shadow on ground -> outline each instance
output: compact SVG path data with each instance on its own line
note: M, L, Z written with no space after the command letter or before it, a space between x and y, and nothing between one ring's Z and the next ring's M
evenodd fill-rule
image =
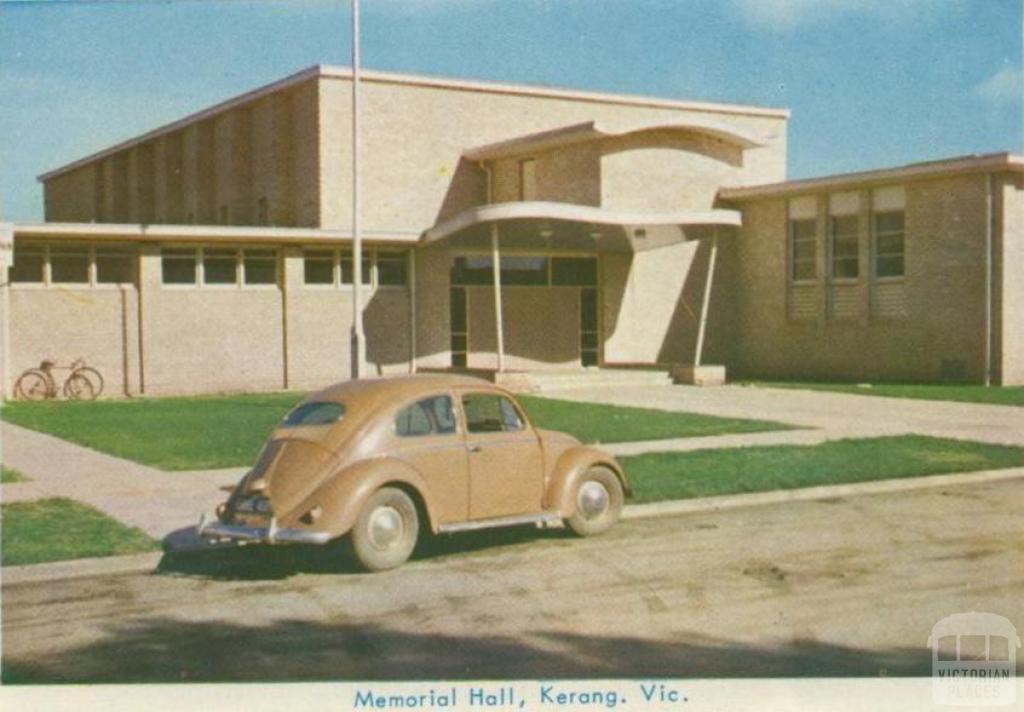
M555 678L580 679L606 677L858 677L931 675L929 650L912 648L869 651L801 639L780 647L755 647L679 634L676 641L538 633L520 637L486 636L457 636L393 631L380 625L282 620L266 626L185 621L159 617L111 625L102 640L37 660L4 660L2 683L73 683L362 680L442 679Z
M304 573L359 574L346 539L323 546L306 546L230 545L199 550L165 552L157 568L158 574L183 575L224 580L279 580ZM464 553L524 545L541 540L566 540L567 544L574 538L564 529L539 529L529 526L450 535L428 536L421 541L414 555L413 560L437 559Z

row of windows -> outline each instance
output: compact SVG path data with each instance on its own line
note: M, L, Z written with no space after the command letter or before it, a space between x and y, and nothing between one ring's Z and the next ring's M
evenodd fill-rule
M524 255L507 255L500 258L500 278L502 286L597 286L597 260L590 257L555 257ZM494 277L492 256L456 256L451 263L451 286L463 286L492 285Z
M353 284L354 266L351 252L335 250L305 250L304 255L304 283L308 285L335 286ZM361 284L376 286L405 286L407 281L407 257L405 253L374 250L363 250L361 273Z
M162 283L170 285L278 285L278 250L271 248L232 248L198 247L194 248L163 248L162 253ZM334 250L305 250L303 256L304 283L308 285L336 286L340 284L352 284L353 267L351 253ZM391 253L366 250L362 265L362 283L367 285L404 286L406 282L406 256L402 253Z
M872 217L872 256L874 276L881 278L905 276L905 232L903 211L876 212ZM826 263L829 276L833 279L858 279L861 273L859 250L859 217L855 215L829 217L828 227ZM817 251L818 247L817 222L815 218L789 220L790 256L790 279L795 282L813 281L817 279Z
M479 393L463 395L461 401L468 433L511 432L523 430L526 425L516 408L509 399L499 395ZM401 410L395 419L395 433L402 437L454 434L457 430L452 400L449 396L442 395L423 399Z
M132 284L135 280L136 251L130 248L116 246L88 245L35 244L18 241L14 249L13 262L9 272L9 278L12 283L85 285L108 284Z
M162 248L161 253L162 283L169 285L194 285L198 284L213 285L276 285L278 281L278 265L277 250L272 248L260 248L246 249L211 247L182 247L178 248Z

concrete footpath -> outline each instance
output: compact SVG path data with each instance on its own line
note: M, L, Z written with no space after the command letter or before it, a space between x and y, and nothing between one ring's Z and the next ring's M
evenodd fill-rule
M715 387L678 386L667 387L649 386L582 388L545 391L544 396L575 401L642 407L734 418L769 420L814 430L825 439L906 434L910 433L998 444L1024 446L1024 407L874 396L818 391L756 386L727 385Z

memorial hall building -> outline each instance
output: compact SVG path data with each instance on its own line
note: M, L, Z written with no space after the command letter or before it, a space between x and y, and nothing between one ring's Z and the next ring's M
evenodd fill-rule
M352 71L318 65L42 174L46 222L0 227L0 242L9 245L2 294L4 393L10 398L17 375L48 357L63 365L80 356L105 375L105 396L315 389L350 376L353 281L361 280L367 372L383 375L432 370L470 371L520 389L575 376L699 382L746 378L1024 383L1024 157L1003 152L801 180L787 181L787 110L363 71L361 75L360 172L361 274L354 274L352 254Z

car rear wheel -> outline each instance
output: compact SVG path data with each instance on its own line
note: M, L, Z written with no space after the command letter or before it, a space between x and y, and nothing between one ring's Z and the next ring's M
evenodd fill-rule
M399 488L383 487L369 497L351 532L352 549L358 564L367 571L376 572L394 568L405 562L411 555L416 545L419 533L419 519L416 506L411 497Z
M607 467L597 466L591 468L581 479L574 495L574 506L573 513L566 521L569 528L579 536L590 536L602 533L616 524L620 516L624 500L623 488L617 475Z

